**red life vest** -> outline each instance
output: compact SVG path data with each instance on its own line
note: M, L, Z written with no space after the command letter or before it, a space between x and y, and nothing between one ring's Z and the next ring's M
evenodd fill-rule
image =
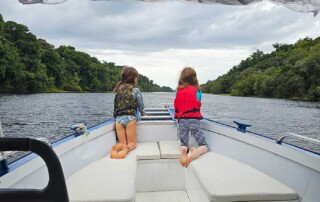
M193 119L202 119L202 116L200 112L201 102L197 99L196 94L198 89L193 86L189 86L178 90L174 101L174 105L175 113L174 117L178 119L186 119L184 118Z

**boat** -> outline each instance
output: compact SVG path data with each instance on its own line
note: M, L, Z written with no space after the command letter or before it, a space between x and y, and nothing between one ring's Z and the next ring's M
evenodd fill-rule
M146 108L146 116L141 116L140 120L137 125L137 148L129 153L125 159L110 159L109 155L112 145L116 144L115 120L111 119L92 127L61 139L51 144L32 139L0 138L0 148L8 150L30 150L34 152L27 155L9 164L7 170L0 176L0 201L33 201L37 200L54 201L128 201L143 202L147 201L214 202L256 201L271 202L320 202L320 154L303 149L283 142L283 138L300 138L319 145L320 141L289 134L284 136L277 141L246 130L247 124L237 122L238 127L227 125L204 118L201 122L201 126L209 146L209 152L192 161L187 168L182 167L179 162L180 153L177 129L177 120L173 118L174 110L168 106L163 108ZM196 143L191 136L191 145Z
M112 145L116 144L115 120L111 119L87 129L83 124L72 127L76 132L55 142L50 143L44 139L39 140L26 138L10 138L0 137L0 201L50 201L54 202L83 201L103 201L112 202L116 201L157 202L236 202L240 201L253 202L320 202L320 154L282 142L284 138L294 138L315 144L320 146L320 141L289 133L276 140L246 130L251 125L235 121L238 127L228 125L204 118L201 122L201 127L208 143L209 151L190 163L186 169L179 164L180 151L177 120L173 117L173 109L169 107L146 109L147 116L142 116L137 126L137 148L129 153L125 159L110 159L109 155ZM317 15L319 8L319 3L315 1L303 0L271 0L275 2L301 12L312 12ZM233 1L225 0L212 0L204 1L196 0L192 2L244 5L260 1L258 0ZM32 152L14 161L7 163L7 151L28 151ZM66 2L68 0L18 0L24 4L53 4ZM196 144L191 136L191 145Z

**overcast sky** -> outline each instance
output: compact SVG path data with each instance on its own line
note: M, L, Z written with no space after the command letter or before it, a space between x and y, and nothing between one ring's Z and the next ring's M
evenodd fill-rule
M226 73L230 69L257 49L267 52L273 51L272 43L293 43L302 38L307 37L315 38L320 36L320 15L314 17L312 13L304 13L294 12L280 5L276 5L267 1L246 6L207 5L181 2L177 1L161 3L135 2L97 2L86 0L70 0L63 4L55 5L22 5L16 0L1 0L0 11L5 21L11 20L27 26L32 33L57 47L61 45L69 45L98 58L102 61L114 62L119 65L132 65L142 74L147 76L159 85L164 85L176 88L179 72L184 66L191 66L196 69L200 84L204 83Z

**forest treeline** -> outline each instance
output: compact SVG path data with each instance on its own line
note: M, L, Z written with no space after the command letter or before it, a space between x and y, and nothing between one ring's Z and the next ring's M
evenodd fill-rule
M315 101L320 101L320 37L314 39L308 38L302 39L293 44L274 44L275 51L266 54L259 50L255 51L251 56L246 59L241 61L239 65L234 66L228 73L221 76L215 80L209 81L201 86L203 91L207 93L220 94L229 94L237 96L252 96L306 100Z
M57 48L47 42L43 39L39 39L29 31L28 27L12 21L5 22L0 13L0 93L27 93L50 92L61 92L65 91L80 92L84 91L89 92L105 92L112 91L119 79L119 75L122 67L112 62L101 62L96 58L91 56L84 52L76 51L74 47L68 46L61 46ZM162 91L172 92L171 88L165 86L161 87L145 76L139 75L139 86L141 90L145 92Z

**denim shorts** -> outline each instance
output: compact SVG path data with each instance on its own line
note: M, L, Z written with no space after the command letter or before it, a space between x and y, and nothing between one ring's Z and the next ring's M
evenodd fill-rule
M122 116L117 116L116 118L116 122L117 122L123 126L124 127L126 127L131 121L136 120L136 116L130 115L120 115Z

